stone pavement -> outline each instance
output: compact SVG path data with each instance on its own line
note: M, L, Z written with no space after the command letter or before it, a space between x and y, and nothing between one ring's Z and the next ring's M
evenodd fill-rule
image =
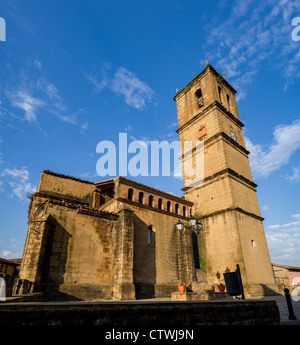
M285 295L281 295L283 296L272 296L261 298L264 300L275 300L279 309L280 317L280 324L283 325L300 325L300 300L298 301L294 301L291 299L294 312L295 316L296 316L297 320L290 320L288 319L289 315L288 308Z

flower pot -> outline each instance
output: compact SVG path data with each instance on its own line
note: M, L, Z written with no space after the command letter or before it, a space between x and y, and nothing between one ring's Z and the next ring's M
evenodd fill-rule
M178 289L180 293L184 293L186 288L184 284L180 283L178 286Z
M221 283L221 284L218 285L218 288L220 292L224 292L225 290L225 285Z

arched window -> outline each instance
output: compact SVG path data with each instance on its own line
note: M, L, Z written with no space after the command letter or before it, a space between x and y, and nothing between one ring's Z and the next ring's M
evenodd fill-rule
M199 108L203 106L204 104L204 100L203 98L201 89L199 88L195 93L195 95L197 99L197 105Z
M150 245L153 243L153 230L151 225L150 225L147 230L147 244Z
M139 203L143 204L144 194L143 192L139 192Z
M151 195L149 195L149 206L153 207L153 196Z
M183 216L186 216L186 208L187 207L183 206Z
M128 200L131 200L132 202L133 198L133 190L134 189L130 188L128 190Z
M160 197L158 200L158 208L161 209L162 209L162 200Z
M169 200L167 203L167 211L170 212L171 210L171 203Z
M178 214L179 209L179 205L177 204L175 204L175 213Z
M220 86L218 86L219 99L221 104L222 104L222 91Z

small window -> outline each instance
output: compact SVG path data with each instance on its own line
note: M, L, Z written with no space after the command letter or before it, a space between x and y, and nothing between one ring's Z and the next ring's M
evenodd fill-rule
M160 197L158 200L158 208L161 209L162 209L162 200Z
M186 216L186 207L184 205L183 210L183 216Z
M177 204L175 204L175 213L178 214L179 209L179 205Z
M198 108L201 108L204 104L204 100L203 98L201 89L198 89L195 93L195 95L197 100L197 104Z
M167 203L167 211L170 212L171 210L171 203L169 200Z
M253 240L251 240L251 246L254 247L255 247L255 241Z
M228 109L230 110L231 109L230 98L229 94L226 95L227 99Z
M153 240L153 233L152 226L149 226L147 230L147 244L150 245L152 244Z
M131 188L129 189L128 190L128 200L131 200L132 202L133 198L133 189Z
M139 194L139 203L143 204L144 194L145 193L141 192Z
M153 207L153 196L151 195L149 195L149 206Z
M218 86L219 99L221 104L222 104L222 91L220 86Z

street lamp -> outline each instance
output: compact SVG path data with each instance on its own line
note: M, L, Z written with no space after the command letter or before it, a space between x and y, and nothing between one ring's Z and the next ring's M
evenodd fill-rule
M193 238L193 234L197 235L198 236L202 227L202 225L196 218L192 217L189 220L189 226L184 225L179 219L175 226L177 230L182 234L189 234L190 236L190 240L192 259L192 274L193 278L192 279L193 281L197 281L194 258Z

